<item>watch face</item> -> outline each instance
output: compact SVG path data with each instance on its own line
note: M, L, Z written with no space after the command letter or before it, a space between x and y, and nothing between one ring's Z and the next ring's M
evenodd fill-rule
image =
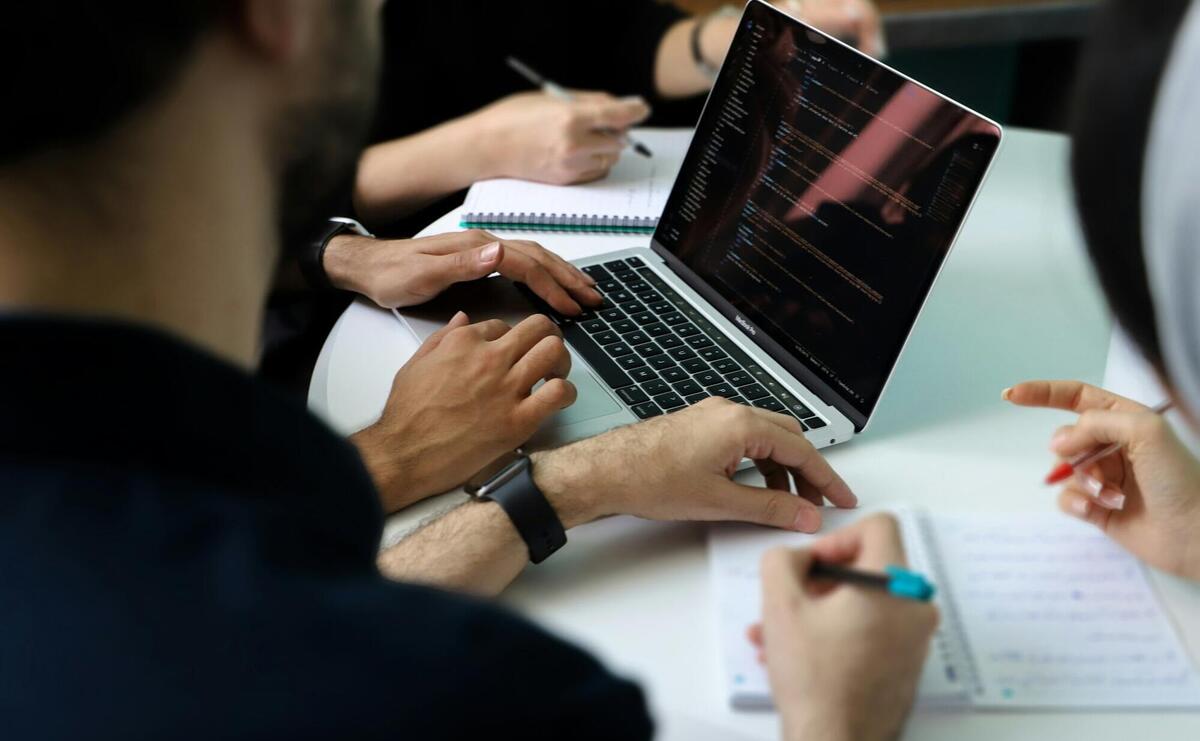
M471 496L479 497L488 495L488 484L499 477L525 456L520 450L506 453L485 467L469 479L464 486L464 491Z

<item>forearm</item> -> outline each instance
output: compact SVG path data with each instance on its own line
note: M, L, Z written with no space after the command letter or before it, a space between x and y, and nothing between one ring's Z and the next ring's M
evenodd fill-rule
M691 45L691 36L697 24L703 22L705 18L701 17L682 21L671 27L663 37L658 49L655 68L655 83L658 93L665 98L682 98L705 92L711 87L712 81L696 62L693 56ZM709 18L702 29L700 40L701 55L711 64L717 67L724 58L736 28L737 18L718 16Z
M420 583L485 595L497 595L521 573L529 558L528 549L503 509L497 503L471 501L453 509L380 554L378 565L384 575L394 580ZM598 517L601 513L590 505L589 474L569 457L550 452L533 455L534 480L555 510L564 527L568 530Z
M354 196L356 212L368 224L386 223L409 214L438 199L468 187L475 181L494 176L482 143L481 125L478 113L473 113L410 136L374 145L365 151L360 161Z

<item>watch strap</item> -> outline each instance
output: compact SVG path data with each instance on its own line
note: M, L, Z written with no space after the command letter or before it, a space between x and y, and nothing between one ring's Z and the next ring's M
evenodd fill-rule
M370 232L354 219L336 217L330 219L315 239L310 242L301 253L298 262L300 271L311 288L326 291L334 288L325 269L323 260L327 247L334 237L346 233L352 233L364 236L372 236Z
M488 498L501 506L528 547L531 563L539 564L568 542L566 533L557 514L544 495L536 485L532 476L532 466L526 457L522 467L514 476L489 494Z

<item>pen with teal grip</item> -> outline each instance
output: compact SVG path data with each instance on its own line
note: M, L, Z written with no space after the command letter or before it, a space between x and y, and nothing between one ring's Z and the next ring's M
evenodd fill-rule
M872 573L817 561L812 566L809 573L810 577L858 585L883 590L896 597L921 601L930 601L935 594L936 588L922 575L899 566L893 565L887 566L882 573Z

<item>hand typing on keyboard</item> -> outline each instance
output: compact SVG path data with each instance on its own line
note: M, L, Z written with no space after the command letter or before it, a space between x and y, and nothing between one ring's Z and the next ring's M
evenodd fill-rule
M741 521L806 532L815 532L822 522L818 507L827 501L839 507L854 507L858 501L848 486L804 436L800 422L794 417L711 397L677 413L656 418L534 456L534 478L568 527L617 513L657 520ZM743 457L753 459L765 478L766 488L739 484L731 479Z

